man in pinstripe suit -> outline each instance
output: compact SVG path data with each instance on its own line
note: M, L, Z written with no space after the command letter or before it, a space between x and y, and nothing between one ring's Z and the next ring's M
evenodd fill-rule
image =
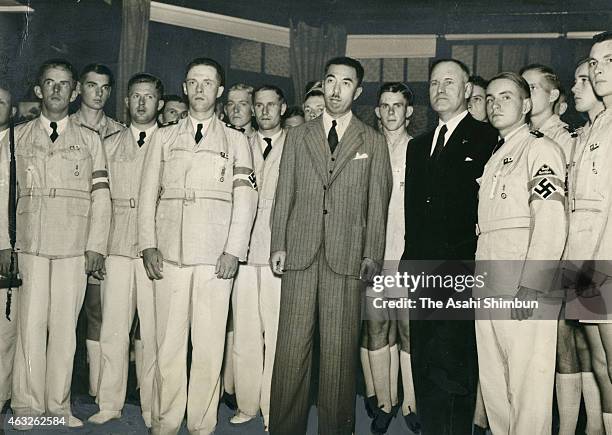
M354 430L355 384L358 357L361 301L363 282L371 281L379 271L384 252L386 220L392 182L391 168L384 138L352 115L351 104L362 93L363 66L352 58L340 57L327 62L324 82L325 110L322 116L289 131L281 160L272 225L271 255L270 262L275 273L282 274L280 318L271 393L270 430L272 435L296 435L306 433L313 337L317 322L320 334L319 434L351 434Z

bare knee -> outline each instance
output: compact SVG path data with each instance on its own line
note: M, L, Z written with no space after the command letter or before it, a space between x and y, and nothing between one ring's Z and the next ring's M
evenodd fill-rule
M371 320L367 321L368 341L368 350L376 350L381 348L389 344L389 340L388 336L389 330L389 321L380 321Z

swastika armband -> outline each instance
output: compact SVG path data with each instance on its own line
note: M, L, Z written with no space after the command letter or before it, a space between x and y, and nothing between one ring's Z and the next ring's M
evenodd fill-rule
M528 187L530 193L529 202L530 203L535 200L550 200L564 202L564 183L560 179L553 175L547 173L547 176L538 176L529 182ZM548 168L553 174L552 169Z
M92 173L92 187L91 191L93 192L99 189L109 189L109 185L108 172L107 170L97 170Z
M257 190L257 186L255 173L251 168L243 167L234 167L233 188L244 186L242 187L248 187Z

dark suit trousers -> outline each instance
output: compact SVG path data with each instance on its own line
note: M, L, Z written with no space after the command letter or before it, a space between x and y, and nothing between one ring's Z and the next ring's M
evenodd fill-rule
M422 434L427 435L471 435L477 387L477 367L474 322L467 320L411 320L410 324L411 334L411 351L417 408L423 427ZM450 385L459 385L466 390L466 394L454 394Z
M317 321L320 333L320 366L318 399L317 403L319 435L349 435L354 431L355 411L356 377L361 319L361 294L363 287L361 281L353 277L337 274L330 269L322 247L312 264L303 271L286 271L282 278L280 313L276 353L272 379L270 406L270 434L275 435L298 435L306 433L311 375L313 336Z

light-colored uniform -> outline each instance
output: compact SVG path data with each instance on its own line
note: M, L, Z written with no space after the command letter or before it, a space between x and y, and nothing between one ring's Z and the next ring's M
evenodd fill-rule
M129 335L137 306L139 315L141 338L143 348L143 364L139 374L140 398L143 417L150 426L152 393L155 368L155 330L153 284L146 274L142 260L139 256L137 242L138 232L137 221L138 199L143 161L148 146L157 128L155 126L146 132L145 143L141 148L137 143L138 135L134 128L126 129L108 137L104 142L104 148L107 155L113 210L106 268L107 273L101 287L103 320L100 337L101 355L101 368L98 395L99 410L120 413L123 408L127 384L129 349Z
M223 251L246 261L249 238L257 206L257 190L250 149L245 136L214 117L204 122L203 139L197 144L194 139L196 128L189 116L176 124L157 131L148 147L143 169L138 216L138 242L140 251L156 247L163 256L163 278L154 284L157 344L157 369L154 381L153 416L153 434L173 434L178 432L187 405L187 426L191 433L209 434L215 429L221 384L220 378L232 281L217 278L214 267ZM187 344L190 328L193 347L189 391L187 396L186 362Z
M7 293L8 289L0 289L0 409L11 396L11 384L17 328L17 317L19 290L13 289L11 298L10 317L10 322L6 317L5 312ZM8 210L10 176L10 164L9 129L0 132L0 210ZM8 213L3 211L0 215L0 250L11 249L8 228L9 223L8 218Z
M565 164L563 152L558 145L538 132L530 132L526 124L505 137L505 142L486 164L480 183L478 215L479 236L476 255L476 275L486 275L485 288L474 287L474 296L513 299L520 286L539 291L538 306L529 320L510 320L510 309L477 309L476 331L479 365L479 377L486 410L492 432L511 435L534 434L550 434L552 419L552 395L554 382L557 321L561 300L546 296L553 285L565 241L566 216L564 206L565 199L564 190Z
M109 117L104 114L97 125L87 125L80 109L69 117L74 121L76 125L87 127L97 132L102 142L109 136L125 129L125 126ZM92 396L97 396L100 370L100 346L99 341L92 340L88 338L86 341L87 354L89 366L89 394ZM100 288L88 286L85 297L85 310L88 324L90 324L91 310L95 310L95 318L102 319ZM87 283L95 286L100 286L100 281L96 278L90 275Z
M577 139L577 135L573 129L569 127L567 123L563 122L557 114L554 114L548 118L538 130L546 136L558 144L564 152L566 162L571 162Z
M16 157L18 189L16 249L19 253L19 266L24 282L20 292L17 347L14 370L12 408L17 415L40 415L46 412L55 415L70 415L70 388L76 339L75 332L77 320L83 302L86 281L84 253L90 250L106 256L111 210L106 159L99 136L92 130L78 125L70 119L58 122L59 138L53 143L49 137L49 125L42 116L16 128Z
M259 196L257 214L251 235L247 265L240 266L234 285L232 300L234 335L233 364L236 396L239 410L247 415L256 416L260 408L264 419L264 425L268 424L272 370L274 361L280 304L281 278L273 273L269 264L271 233L270 221L278 177L280 161L287 132L282 130L272 138L272 149L264 161L263 151L267 145L260 133L253 134L250 141L258 184Z
M594 321L612 321L612 225L609 220L612 209L612 109L606 109L597 116L590 128L583 129L570 169L569 182L569 228L565 256L569 264L577 270L583 267L587 274L592 274L596 284L601 286L599 296L575 299L569 297L567 309L568 317Z

